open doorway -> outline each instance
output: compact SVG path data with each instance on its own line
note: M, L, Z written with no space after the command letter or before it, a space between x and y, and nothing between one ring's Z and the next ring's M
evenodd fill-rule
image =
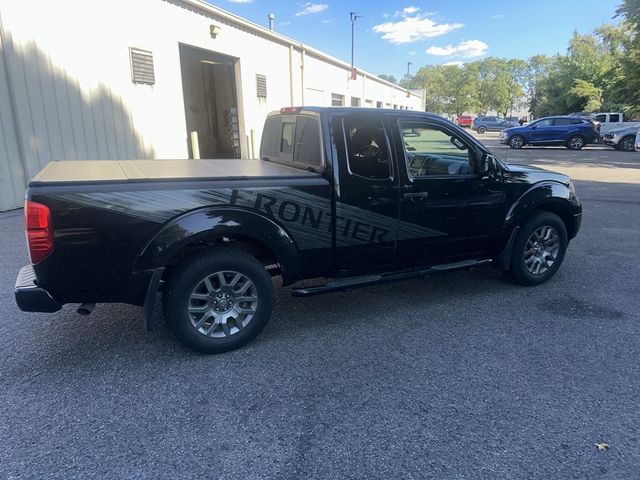
M236 58L185 45L180 45L180 56L187 131L187 139L190 157L195 158L191 140L191 132L198 132L199 158L241 158L240 138L235 69Z

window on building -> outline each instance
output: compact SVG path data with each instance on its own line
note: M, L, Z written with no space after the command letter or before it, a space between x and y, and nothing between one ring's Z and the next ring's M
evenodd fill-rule
M366 99L365 102L365 106L368 108L372 108L373 106L373 100L369 99Z
M396 105L395 103L393 106L393 109L397 109L398 107L397 103Z
M383 102L379 101L377 101L376 104L376 108L383 108Z
M351 174L368 179L379 180L388 179L391 175L391 166L389 158L389 152L387 139L383 125L380 119L353 115L343 120L343 127L346 145L349 170Z
M331 105L334 106L344 106L344 95L333 93L332 94L331 101Z
M360 107L361 105L361 99L357 97L351 97L351 106L354 107Z

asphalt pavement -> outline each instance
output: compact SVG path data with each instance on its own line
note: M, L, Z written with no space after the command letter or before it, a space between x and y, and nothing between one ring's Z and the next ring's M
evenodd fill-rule
M71 305L54 314L25 314L16 309L12 289L18 268L27 262L20 210L0 214L0 398L0 479L9 478L420 479L640 479L640 156L593 146L579 153L559 148L508 151L510 163L531 163L577 173L577 191L585 204L582 231L571 243L563 267L549 283L533 288L518 287L492 268L447 273L428 278L309 298L292 298L286 289L279 289L274 315L263 333L244 349L218 356L202 356L186 350L169 334L158 312L159 330L145 332L138 308L122 305L99 305L90 317L79 317ZM495 134L481 137L488 145L497 146ZM600 452L595 443L610 446Z

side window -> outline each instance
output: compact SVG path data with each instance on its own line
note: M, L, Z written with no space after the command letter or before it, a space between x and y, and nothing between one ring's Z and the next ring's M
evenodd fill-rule
M573 119L565 118L557 118L553 120L553 125L556 126L563 126L570 125L574 124L575 121Z
M391 177L391 167L387 137L381 120L375 118L355 116L350 116L343 119L343 128L350 174L373 180L385 180Z
M539 128L542 127L547 127L552 125L553 119L545 119L537 122L533 125Z
M610 117L610 122L619 122L620 120L620 115L618 114L610 114L609 119Z
M600 122L605 122L606 124L606 114L595 115L595 121Z
M473 174L472 160L472 152L464 142L456 136L437 126L405 122L401 122L400 126L403 139L407 168L411 177L466 175Z
M320 167L321 163L320 136L318 123L315 118L308 116L300 116L296 118L295 139L295 146L293 159L294 163Z

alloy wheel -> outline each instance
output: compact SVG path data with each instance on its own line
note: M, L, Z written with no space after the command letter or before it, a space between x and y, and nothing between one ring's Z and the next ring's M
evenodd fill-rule
M219 271L207 276L199 282L193 290L188 300L187 311L191 324L199 333L208 337L222 338L231 336L243 330L253 319L257 311L258 303L258 293L255 285L248 277L241 273L233 271Z
M524 256L525 265L528 271L534 275L539 275L544 273L552 267L556 260L560 249L559 235L555 228L546 224L534 231L526 242Z

